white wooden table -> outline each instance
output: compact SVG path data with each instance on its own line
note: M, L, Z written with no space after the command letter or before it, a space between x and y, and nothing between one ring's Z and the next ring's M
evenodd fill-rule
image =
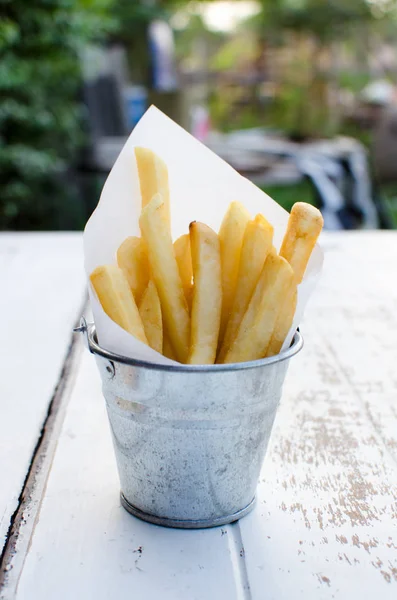
M82 310L84 294L81 239L77 234L0 235L1 312L2 318L0 421L0 547L3 551L0 578L1 599L49 600L138 598L142 600L260 600L397 598L397 236L396 232L324 234L326 257L325 272L302 328L306 348L291 363L282 400L261 477L256 510L239 523L211 530L193 531L169 530L139 521L120 508L118 478L95 359L84 349L80 338L70 333Z

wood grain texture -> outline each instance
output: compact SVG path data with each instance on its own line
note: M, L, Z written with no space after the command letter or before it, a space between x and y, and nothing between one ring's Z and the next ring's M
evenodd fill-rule
M128 597L176 600L215 598L239 599L236 589L231 553L235 552L233 538L224 528L198 531L169 530L141 522L127 513L119 504L119 484L104 402L101 396L101 386L93 357L86 352L70 402L38 520L17 588L16 599L69 600L73 598L93 598L100 600ZM14 598L14 589L3 592L5 598Z
M246 556L247 570L253 597L280 600L295 598L370 598L395 599L397 593L397 380L394 364L397 357L396 326L397 286L391 275L397 263L397 234L368 233L327 236L325 242L326 254L325 273L302 328L306 344L304 351L291 365L268 453L262 472L257 510L240 523Z
M82 239L80 234L0 234L0 296L1 334L0 354L1 366L0 391L0 553L4 544L11 518L18 504L18 500L43 423L61 371L71 338L71 331L83 302L85 291L85 281L82 262Z
M237 524L208 531L186 531L168 530L140 522L119 507L118 480L98 374L93 357L85 352L60 436L51 471L28 551L12 564L14 586L4 590L4 598L20 600L86 598L106 599L132 596L146 600L234 600L264 600L374 598L395 600L397 593L397 419L396 324L397 286L394 274L397 262L397 237L396 233L368 233L324 235L326 255L324 275L302 325L306 348L291 363L269 450L263 466L256 510Z

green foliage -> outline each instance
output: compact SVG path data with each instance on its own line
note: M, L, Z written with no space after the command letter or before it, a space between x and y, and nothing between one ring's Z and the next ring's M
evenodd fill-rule
M354 93L359 93L371 82L372 78L370 73L364 72L355 72L351 70L341 70L337 73L337 77L336 79L338 86L342 89L350 91Z
M345 35L346 28L372 19L372 15L370 7L366 0L334 0L331 2L328 0L307 0L297 7L292 7L284 14L284 26L295 30L313 34L320 39L323 43L328 40L333 40L340 36Z
M192 14L183 28L175 31L176 55L181 64L184 63L197 68L207 67L208 57L215 57L226 37L223 33L209 30L200 14ZM202 50L197 52L198 44ZM204 54L205 56L205 64L203 64Z
M238 129L246 129L263 126L264 122L264 108L253 102L251 90L240 86L224 85L220 85L213 90L208 99L208 105L211 121L214 126L221 131L226 133ZM247 91L250 95L249 99L246 95Z
M315 205L315 193L312 184L306 179L294 184L261 186L262 190L273 198L277 202L286 210L290 212L293 205L297 202L306 202Z
M125 42L134 65L139 64L143 79L148 73L146 37L147 26L153 18L169 17L169 10L185 0L158 0L154 2L139 0L0 0L0 229L27 229L80 228L85 220L81 203L68 175L84 142L84 111L78 99L81 82L79 54L87 43L100 41L104 37Z
M252 37L247 39L247 36L243 35L237 35L226 41L217 53L215 54L210 62L210 67L218 71L225 71L240 68L245 64L250 64L255 58L257 54L257 45L256 40Z
M28 2L24 0L0 1L1 19L0 26L0 215L0 229L43 229L62 226L62 220L72 227L78 225L79 214L72 208L75 197L71 185L65 185L64 177L84 139L82 132L82 109L77 100L80 83L79 53L87 41L97 38L98 34L111 24L106 14L108 3L104 0L32 0Z
M380 32L396 11L396 0L260 0L262 7L261 12L251 20L251 26L264 44L283 47L288 54L289 70L283 73L283 79L279 80L278 93L270 112L270 123L283 129L291 135L298 138L318 136L325 137L334 135L339 127L337 110L331 104L331 89L344 88L357 93L365 84L365 75L352 73L338 73L332 58L332 50L337 42L346 44L349 40L354 48L357 44L357 39L369 36L370 31Z
M348 29L367 22L382 21L389 21L391 15L396 12L396 0L264 0L260 0L262 7L261 12L254 22L264 32L272 34L285 30L291 30L312 35L323 43L345 36Z
M394 182L390 183L385 183L381 185L380 192L382 196L385 200L387 208L392 218L394 224L394 228L397 229L397 183Z

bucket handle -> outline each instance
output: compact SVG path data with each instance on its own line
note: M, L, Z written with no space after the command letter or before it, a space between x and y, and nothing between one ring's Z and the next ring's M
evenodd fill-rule
M89 343L88 334L88 327L87 322L84 316L82 316L80 320L80 324L79 326L74 328L73 332L77 333L81 333L84 335L85 343L86 346L91 353L92 353L92 351Z
M85 318L86 317L81 317L79 326L74 328L73 331L76 333L82 333L84 336L85 345L92 354L93 352L89 340L88 331L89 327ZM113 379L115 375L115 366L113 361L107 360L106 370L109 375L109 379Z

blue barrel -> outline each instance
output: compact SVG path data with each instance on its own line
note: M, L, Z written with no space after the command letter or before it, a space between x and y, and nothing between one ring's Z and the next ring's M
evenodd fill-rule
M128 130L133 129L145 112L147 108L147 90L142 86L129 86L124 91L124 96L126 119Z

